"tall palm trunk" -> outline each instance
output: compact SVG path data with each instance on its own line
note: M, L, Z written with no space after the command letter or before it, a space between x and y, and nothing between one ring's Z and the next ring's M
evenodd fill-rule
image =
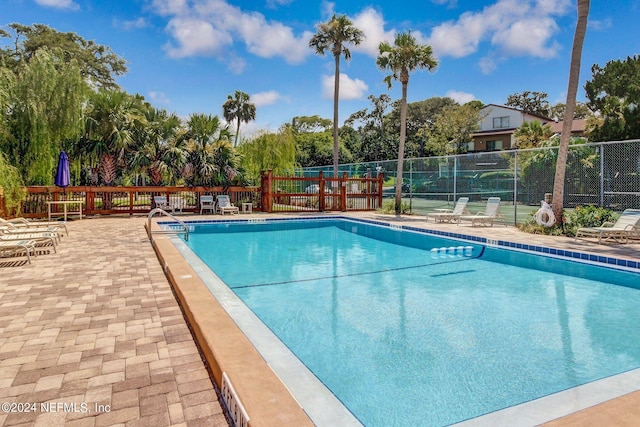
M409 78L408 71L402 69L400 79L402 86L401 113L400 119L401 121L399 146L398 147L398 156L397 173L395 189L395 212L397 216L401 215L402 211L401 205L402 201L403 168L406 131L407 99L407 90Z
M557 220L561 222L564 199L564 185L568 152L568 147L570 142L572 125L576 104L576 96L579 78L583 43L585 38L587 22L590 4L590 0L578 0L577 8L578 18L574 35L572 51L568 86L565 111L556 167L553 190L552 209Z
M339 52L338 55L334 55L335 61L334 88L334 101L333 128L333 160L334 178L338 178L339 152L338 127L338 113L339 91L340 67L340 56Z

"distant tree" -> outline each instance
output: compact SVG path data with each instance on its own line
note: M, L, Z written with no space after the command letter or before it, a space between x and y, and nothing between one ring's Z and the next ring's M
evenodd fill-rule
M544 117L549 117L550 111L550 106L547 100L548 94L544 92L528 91L523 91L525 92L513 94L508 96L507 101L505 105L510 106L529 113Z
M576 105L576 96L579 79L582 49L586 33L587 23L590 5L590 0L578 0L577 5L577 20L572 49L566 101L565 113L559 147L554 180L552 204L552 208L556 219L561 221L564 204L564 190L568 153L568 147L571 140L571 133L574 113Z
M515 147L520 148L534 148L542 146L544 142L548 141L553 136L553 132L551 128L548 124L543 124L537 120L525 122L518 128L514 134L515 140Z
M256 105L250 102L250 96L243 92L236 90L233 95L228 95L227 100L223 105L223 117L229 122L237 121L236 132L234 142L234 146L237 146L241 122L246 123L256 119Z
M390 89L393 80L399 80L402 86L402 90L400 122L401 126L398 151L397 176L398 184L395 189L395 213L399 216L402 210L401 203L402 188L401 184L403 175L404 152L406 129L407 105L407 89L411 72L420 69L435 70L438 64L433 54L431 46L419 44L410 32L397 34L393 46L385 42L381 42L379 46L379 54L376 63L381 70L388 70L392 73L386 77L385 81Z
M593 114L586 103L578 102L576 104L576 108L574 112L574 119L586 119L592 116ZM559 121L564 119L565 107L565 103L557 103L550 108L549 113L549 118Z
M0 211L0 216L8 216L15 211L18 215L20 212L21 202L25 199L26 195L25 183L22 178L20 171L9 163L2 152L0 150L0 186L3 190L3 194L5 199L5 207L7 211L5 212Z
M53 183L57 158L66 141L78 139L83 131L83 107L89 91L76 61L65 63L61 60L62 54L59 50L53 51L44 49L36 52L28 62L22 61L11 70L0 67L0 114L0 150L5 152L8 161L19 169L26 185L49 185Z
M75 63L84 79L93 87L101 87L113 89L118 87L115 81L115 77L125 74L127 70L124 59L115 54L110 48L85 39L74 33L63 33L42 24L36 24L27 26L16 23L8 24L9 30L0 32L0 37L13 38L13 47L0 48L0 63L14 70L20 62L30 62L40 50L47 50L56 56L56 60L68 64Z
M144 109L149 107L140 98L119 90L107 90L103 89L91 95L87 108L85 130L80 151L84 153L88 158L97 159L98 163L97 172L101 183L105 185L114 185L118 176L123 174L127 161L126 157L127 151L133 144L136 129L146 124ZM109 209L109 205L104 207Z
M591 131L591 139L599 141L623 140L640 138L640 88L638 84L640 80L640 56L635 55L623 61L618 60L609 61L604 68L596 64L592 66L592 79L586 82L585 87L589 108L599 113L602 122Z
M222 126L219 117L200 113L193 113L187 121L187 131L184 137L186 141L185 146L188 152L188 158L182 172L186 184L190 186L204 185L204 186L227 185L236 182L242 178L239 172L239 159L230 141L230 133L227 126Z
M387 117L389 107L391 106L391 98L385 94L381 94L378 98L370 94L368 98L372 104L371 110L365 108L354 113L345 121L345 126L352 126L357 123L360 125L356 131L360 137L358 152L351 151L355 156L362 161L371 161L386 160L397 157L397 147L389 132L391 132L390 126L385 125L390 121Z
M471 133L477 130L480 119L480 112L482 104L471 102L461 106L456 104L444 107L436 116L432 124L424 127L418 132L419 136L426 141L426 148L431 154L438 155L457 154L466 152L465 143L472 141Z
M412 102L407 104L405 151L405 156L421 157L433 154L430 150L427 141L424 136L424 129L432 127L435 123L437 117L441 112L449 107L460 106L457 102L451 98L447 97L433 97L420 101ZM400 132L401 123L400 114L401 100L394 103L392 111L388 114L387 119L389 131L396 139ZM397 157L397 151L395 157Z
M260 181L261 172L271 169L276 176L285 176L293 174L297 166L296 157L296 144L291 130L284 126L278 133L262 133L240 145L238 149L241 159L241 165L245 171L247 180L254 185L259 185Z
M340 69L340 58L343 54L346 61L351 60L351 54L346 45L348 44L359 45L364 37L364 33L353 25L351 21L344 15L338 16L334 14L330 20L317 26L317 32L310 40L309 45L319 55L324 55L325 51L331 51L334 58L335 65L334 78L334 105L333 128L333 157L334 175L336 178L338 174L339 154L339 126L338 121L339 117L338 113L339 91Z
M145 126L136 127L133 139L132 154L128 160L128 165L131 171L144 174L149 177L151 185L159 186L165 183L176 186L181 179L181 170L185 163L188 154L184 145L179 136L182 129L179 117L175 114L170 114L165 110L161 110L150 107L144 110Z
M296 133L319 132L326 132L332 128L332 120L323 118L317 115L312 116L294 116L290 125L291 130Z

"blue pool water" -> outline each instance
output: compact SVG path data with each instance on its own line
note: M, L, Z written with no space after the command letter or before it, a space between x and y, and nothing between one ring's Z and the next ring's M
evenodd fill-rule
M451 424L639 367L640 363L640 297L638 274L512 251L343 220L287 221L259 224L235 223L196 226L186 243L366 426Z

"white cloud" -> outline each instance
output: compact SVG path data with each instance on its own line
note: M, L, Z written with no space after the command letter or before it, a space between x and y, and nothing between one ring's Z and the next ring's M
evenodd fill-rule
M365 82L359 79L352 79L346 74L342 73L340 74L339 89L339 96L341 100L351 100L363 98L367 91L368 87ZM334 75L324 76L322 78L323 96L328 99L332 99L334 94Z
M267 7L273 8L277 8L279 6L285 6L293 2L293 0L267 0L266 5L267 3Z
M486 56L481 59L478 64L483 74L488 75L490 74L497 69L497 65L494 59L495 58L489 57L491 56Z
M232 44L233 41L230 35L213 27L209 22L197 19L181 18L174 18L167 24L167 29L178 43L178 47L174 47L172 44L168 43L165 47L170 57L178 58L199 55L210 55L218 53L222 53L223 47Z
M183 15L188 11L186 0L153 0L151 7L156 13L162 16Z
M445 96L450 98L462 105L467 103L468 102L475 100L476 98L473 94L459 91L451 90L447 92Z
M277 101L282 98L280 94L276 91L271 90L273 91L269 91L252 94L250 96L250 101L256 105L256 107L259 107L273 104Z
M146 28L150 26L148 22L144 17L140 17L134 20L124 21L114 20L114 26L122 29L126 31L137 29Z
M321 15L322 15L324 19L329 19L334 13L335 15L335 3L324 0L323 0L321 6Z
M224 59L227 65L227 69L231 72L236 75L241 75L244 70L247 64L246 60L241 57L231 53Z
M517 55L529 55L542 58L556 57L561 47L553 38L559 31L556 18L567 14L572 4L571 0L499 0L492 5L486 7L479 12L465 12L455 21L445 22L433 28L427 42L432 45L436 56L462 57L475 53L482 42L489 41L496 52L506 56ZM485 58L481 62L480 67L487 72L496 64Z
M447 7L452 8L456 6L457 6L457 0L431 0L432 2L433 3L439 5L447 5Z
M550 18L540 19L523 20L515 22L508 27L497 31L492 38L493 44L501 46L505 53L511 55L530 55L535 57L548 58L555 57L560 49L560 45L556 42L550 42L551 37L558 31L558 27L554 20Z
M232 45L238 40L243 41L248 51L255 55L266 58L281 57L288 63L300 63L313 52L307 46L312 34L309 30L299 35L293 34L293 29L278 22L269 21L259 12L244 12L238 7L229 4L224 0L203 0L188 3L184 0L154 0L152 7L159 15L172 16L166 29L176 43L169 43L167 47L170 57L185 57L199 55L228 55L220 48Z
M166 95L166 94L162 92L151 91L147 93L150 100L151 100L153 104L155 104L170 105L171 103L169 99Z
M42 6L55 8L62 9L66 9L77 10L81 7L72 0L35 0L36 3Z
M362 52L375 58L379 53L379 45L381 41L393 42L395 35L395 30L384 31L384 18L379 12L372 8L368 7L351 19L354 26L362 30L365 36L360 45L349 48L353 51L357 51Z

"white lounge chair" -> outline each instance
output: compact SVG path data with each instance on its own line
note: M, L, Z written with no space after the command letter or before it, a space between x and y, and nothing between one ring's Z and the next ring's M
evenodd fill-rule
M456 203L453 210L447 209L443 209L435 211L436 212L427 213L427 220L433 217L435 222L458 222L460 216L468 212L466 208L469 198L467 197L460 197Z
M7 257L14 257L18 255L22 254L26 255L28 262L31 263L31 253L36 257L35 246L35 242L31 240L17 240L15 241L0 241L0 258Z
M484 212L479 212L474 215L461 215L458 219L458 224L462 221L470 221L473 227L477 224L486 225L492 226L494 221L499 219L504 221L504 216L499 213L500 197L489 197Z
M601 227L585 227L579 228L576 232L575 240L582 236L587 237L598 238L598 244L605 240L610 239L617 242L626 243L629 238L640 238L640 209L626 209L614 223L606 222Z
M7 220L0 218L0 228L5 227L8 229L36 229L40 231L57 231L62 227L68 237L68 231L66 226L66 222L60 221L31 221L21 217Z
M14 242L27 240L32 241L36 247L46 247L51 246L55 254L57 251L57 237L54 233L48 232L41 232L19 233L10 233L2 232L0 235L0 242Z
M217 208L218 212L223 215L227 212L234 214L238 214L240 209L231 203L228 195L218 195L217 198Z
M200 214L202 215L203 211L209 210L212 214L216 212L216 205L214 201L214 197L211 195L202 195L200 198Z

